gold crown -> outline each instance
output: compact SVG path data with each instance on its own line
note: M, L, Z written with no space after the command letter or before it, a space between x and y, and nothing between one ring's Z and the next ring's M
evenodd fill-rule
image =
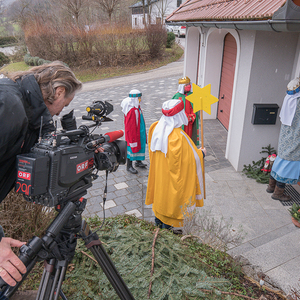
M180 78L178 82L180 84L186 84L190 83L190 78L186 76L187 77Z

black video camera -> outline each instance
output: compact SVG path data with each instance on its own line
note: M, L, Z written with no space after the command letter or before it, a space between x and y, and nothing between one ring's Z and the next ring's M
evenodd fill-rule
M126 160L126 152L127 146L125 141L117 139L124 135L122 130L111 132L104 135L94 134L90 133L90 128L100 126L102 122L113 121L106 116L113 111L113 106L107 101L97 101L91 106L87 107L88 115L81 118L95 122L89 126L82 125L77 129L75 117L73 115L73 111L62 117L61 122L63 130L60 133L48 134L40 138L38 143L31 149L30 153L17 156L17 169L16 192L24 194L24 198L28 201L51 207L64 203L73 199L78 199L85 195L88 188L92 186L92 181L98 177L97 170L105 170L111 172L116 171L120 164L125 164ZM105 152L95 153L96 148L101 146Z

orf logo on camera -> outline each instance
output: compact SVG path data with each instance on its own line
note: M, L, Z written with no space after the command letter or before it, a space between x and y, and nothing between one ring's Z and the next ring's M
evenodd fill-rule
M31 174L27 172L19 171L18 172L18 178L27 180L31 180Z
M76 169L76 174L80 173L88 169L89 165L88 160L85 161L79 164L77 164Z

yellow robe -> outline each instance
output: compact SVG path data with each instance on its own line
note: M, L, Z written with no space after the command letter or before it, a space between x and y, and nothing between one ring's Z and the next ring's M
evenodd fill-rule
M156 217L166 224L175 227L183 226L183 207L191 205L195 205L199 207L203 206L203 154L201 150L197 148L193 142L181 128L175 128L168 137L168 151L166 157L163 152L159 151L152 152L150 149L152 134L158 122L154 122L149 129L149 140L148 144L149 148L150 166L147 189L146 201L146 205L152 204L152 208Z

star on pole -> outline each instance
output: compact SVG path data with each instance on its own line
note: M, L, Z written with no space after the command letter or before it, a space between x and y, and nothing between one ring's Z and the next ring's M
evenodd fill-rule
M202 110L209 114L210 116L211 112L211 105L219 101L219 99L212 95L211 94L211 84L209 84L202 88L197 85L193 83L192 84L193 92L191 95L187 96L186 95L186 99L192 103L193 103L193 109L194 113L198 111Z

